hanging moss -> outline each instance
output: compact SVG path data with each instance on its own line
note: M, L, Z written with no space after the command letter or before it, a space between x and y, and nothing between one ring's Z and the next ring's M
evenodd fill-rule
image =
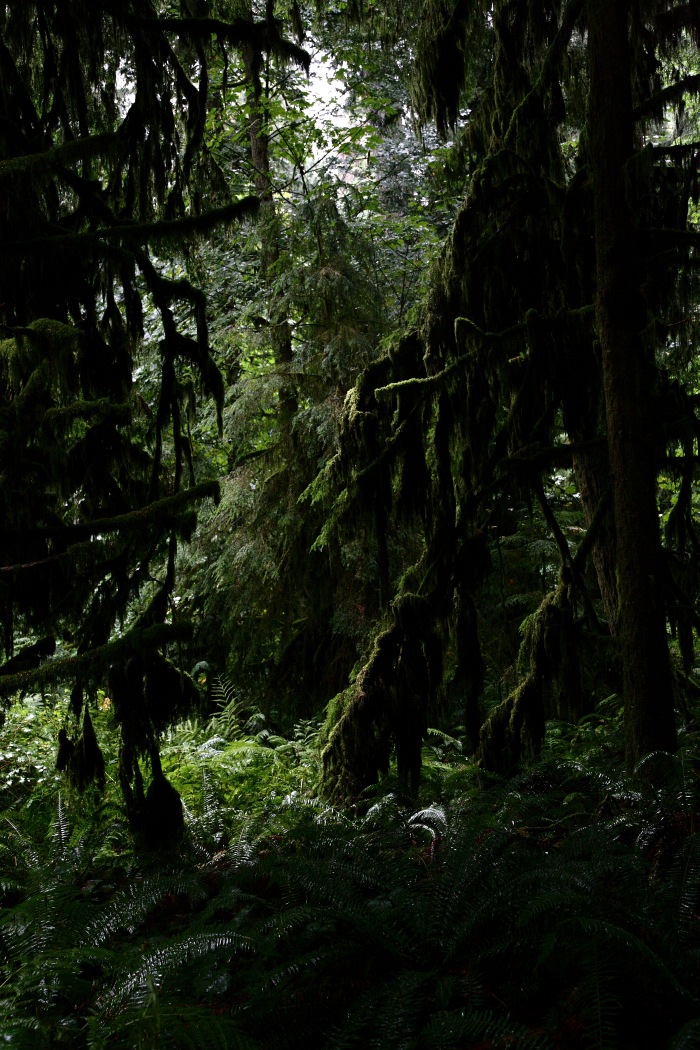
M323 751L323 777L328 793L338 798L353 798L358 796L366 786L376 782L378 774L388 771L391 748L390 711L387 692L391 686L396 655L392 628L388 628L376 637L370 657L351 686L333 699L328 707L326 724L327 742Z
M574 616L569 591L563 583L546 596L537 611L526 619L521 628L523 637L517 661L521 684L489 714L481 730L479 754L481 763L487 768L510 775L525 760L539 755L544 738L545 721L553 719L574 723L594 709L597 694L615 691L618 682L616 650L612 640L603 643L583 617Z
M422 6L418 32L417 57L413 88L414 102L425 120L435 120L439 131L444 134L457 123L463 92L474 88L476 79L474 72L484 60L485 45L488 29L486 14L479 3L458 3L453 0L439 0Z
M395 749L399 780L405 790L417 791L420 776L422 743L428 726L428 713L437 696L443 675L443 642L437 627L435 609L427 598L406 589L411 577L408 573L403 580L404 587L391 603L391 624L376 636L371 653L351 686L337 697L328 708L326 728L328 741L323 753L325 789L334 796L355 796L387 770L391 750Z
M461 699L466 735L466 751L473 753L477 750L480 731L483 721L483 712L481 700L485 677L485 666L479 639L478 613L469 582L460 582L455 593L455 613L452 635L455 654L455 663L444 689L453 697Z
M518 658L519 670L534 674L541 685L542 705L547 717L573 722L592 709L593 698L586 694L583 662L585 658L583 634L583 621L574 615L566 588L561 586L546 597L535 614L526 621L522 628L523 639Z
M545 722L541 686L534 674L530 674L520 684L517 689L498 705L491 713L481 728L479 747L479 761L485 768L506 776L512 776L520 767L523 759L536 757L540 754L545 732Z
M173 723L194 714L201 705L201 699L195 684L187 673L177 668L174 664L157 653L148 655L145 666L145 681L143 690L148 718L155 731L160 732Z
M145 796L141 815L137 827L137 831L147 849L163 851L176 847L184 831L184 815L181 796L163 774L161 768L156 768Z
M68 779L78 791L82 792L94 784L98 788L103 788L105 781L105 766L104 757L100 749L88 709L85 707L83 716L82 731L75 742L68 737L65 729L61 729L58 736L59 746L56 763L56 768L67 775Z
M215 37L218 54L250 43L286 61L308 64L308 54L283 37L271 10L263 21L158 17L162 6L147 0L135 5L76 2L67 7L43 0L3 8L0 66L0 286L0 361L1 535L0 609L7 660L2 669L2 694L73 681L72 704L76 718L83 709L83 733L77 741L62 740L62 764L81 784L101 775L83 694L114 677L116 713L126 734L121 777L135 819L146 804L138 761L148 754L157 782L157 732L197 702L195 687L166 659L167 646L191 638L192 625L168 622L178 539L192 537L199 501L219 497L217 484L196 485L189 427L196 385L213 400L221 423L224 381L212 357L204 296L190 281L169 279L150 253L161 244L171 253L191 240L256 214L258 197L221 198L223 184L201 148L208 111L208 68ZM144 335L144 298L161 323L162 371L148 435L133 365ZM71 655L44 652L38 643L13 656L13 633L64 639ZM159 582L142 615L134 616L154 578ZM129 80L126 112L118 86L124 75Z

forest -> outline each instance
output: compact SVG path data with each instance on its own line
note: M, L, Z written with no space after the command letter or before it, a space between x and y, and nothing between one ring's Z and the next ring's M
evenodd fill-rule
M700 459L700 0L4 0L0 19L0 1043L16 1048L288 1050L697 1050L700 1046Z

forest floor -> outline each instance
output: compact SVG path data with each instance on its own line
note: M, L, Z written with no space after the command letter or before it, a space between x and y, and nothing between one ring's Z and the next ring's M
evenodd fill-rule
M696 733L689 726L679 755L651 754L635 778L623 774L619 706L615 697L578 727L550 722L544 755L513 780L489 777L463 757L458 739L432 729L426 741L420 797L401 797L394 774L345 811L330 807L314 794L321 768L319 734L315 723L300 723L288 738L269 734L260 720L246 730L225 710L205 726L187 722L163 746L163 769L184 797L187 829L178 847L164 854L135 849L114 782L102 796L76 796L53 772L54 711L37 701L11 709L0 735L2 834L0 844L0 1037L10 1047L41 1047L410 1048L564 1047L680 1048L700 1046L700 787Z

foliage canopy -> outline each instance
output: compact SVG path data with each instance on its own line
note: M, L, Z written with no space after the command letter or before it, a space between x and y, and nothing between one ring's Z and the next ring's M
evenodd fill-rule
M205 142L210 61L252 43L281 60L307 64L307 53L283 38L275 19L203 17L199 9L176 15L161 3L37 3L3 5L0 14L0 158L2 265L1 347L3 472L0 499L4 559L0 600L6 663L0 669L5 695L35 683L72 682L71 710L82 727L77 742L64 733L59 762L82 783L103 774L89 708L98 688L108 685L122 731L121 778L135 824L147 806L138 760L147 756L160 783L157 734L199 699L193 683L167 659L167 647L188 640L192 628L171 610L178 538L193 534L196 503L219 492L217 481L195 478L189 415L197 387L223 410L224 382L211 353L204 295L186 276L172 276L168 262L175 245L255 213L258 199L250 193L234 198ZM158 317L157 386L149 404L135 379L143 353L145 305ZM43 636L13 656L14 634Z
M285 23L302 40L299 6L224 5L36 4L3 8L2 92L3 440L9 465L0 486L5 552L0 593L6 662L0 669L2 692L69 682L73 723L62 730L59 764L82 786L105 775L90 715L99 688L108 690L123 735L119 774L135 825L170 799L176 824L182 818L160 768L159 737L200 702L186 663L228 664L252 706L311 715L328 703L324 788L338 797L354 797L386 770L394 748L402 783L417 788L426 727L442 716L462 724L466 744L489 767L508 773L541 748L547 717L579 718L613 690L625 695L629 767L655 746L676 748L674 699L692 686L698 576L692 501L697 436L694 373L697 142L670 125L698 90L688 53L698 31L694 11L630 3L614 17L592 2L459 4L430 0L413 26L396 5L344 5L318 13L308 48L322 48L363 123L324 129L298 70L309 70L309 53L284 36ZM424 179L406 189L407 119L412 107L445 134L459 128L442 170L443 206L456 185L464 199L428 281L418 275L419 254L437 234L426 222L410 242L437 168L423 165ZM544 551L538 604L527 598L520 648L511 624L503 622L492 659L494 592L507 622L504 550L532 531ZM212 429L194 415L198 391L208 396L227 445L213 454ZM225 493L186 554L177 541L194 537L196 504L220 492ZM658 476L666 478L665 550L657 526ZM365 190L352 167L364 152L377 188ZM256 231L244 236L226 228L259 210ZM677 639L681 667L670 668L666 622ZM580 514L559 493L572 480ZM415 54L410 99L403 75ZM150 804L140 762L151 766ZM364 47L362 78L350 68Z

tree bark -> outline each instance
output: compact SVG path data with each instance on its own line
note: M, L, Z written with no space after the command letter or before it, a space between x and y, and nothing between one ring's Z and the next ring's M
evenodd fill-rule
M650 405L654 369L653 352L645 340L646 318L631 211L626 193L625 167L633 152L633 125L628 27L628 0L589 0L588 39L591 86L589 122L594 198L596 265L596 317L602 352L607 431L617 544L617 577L624 698L627 766L632 769L644 755L655 749L673 751L677 747L671 674L664 605L662 555L656 497L656 471L657 451L653 444Z
M280 241L281 235L279 218L274 201L270 162L269 135L265 128L265 116L262 102L264 91L261 76L263 61L262 54L253 43L247 41L241 46L248 88L248 102L250 113L249 137L256 193L260 199L260 226L263 277L270 291L270 317L272 341L275 361L281 375L279 387L280 421L285 449L291 450L292 425L298 406L295 386L288 374L293 363L293 353L291 329L284 310L272 288L275 268L281 257ZM248 16L252 22L252 10L248 8Z
M618 601L616 567L616 540L610 488L610 470L607 448L593 448L583 453L577 453L573 458L573 467L580 493L582 510L587 529L597 519L596 534L591 553L605 618L611 635L618 635Z

